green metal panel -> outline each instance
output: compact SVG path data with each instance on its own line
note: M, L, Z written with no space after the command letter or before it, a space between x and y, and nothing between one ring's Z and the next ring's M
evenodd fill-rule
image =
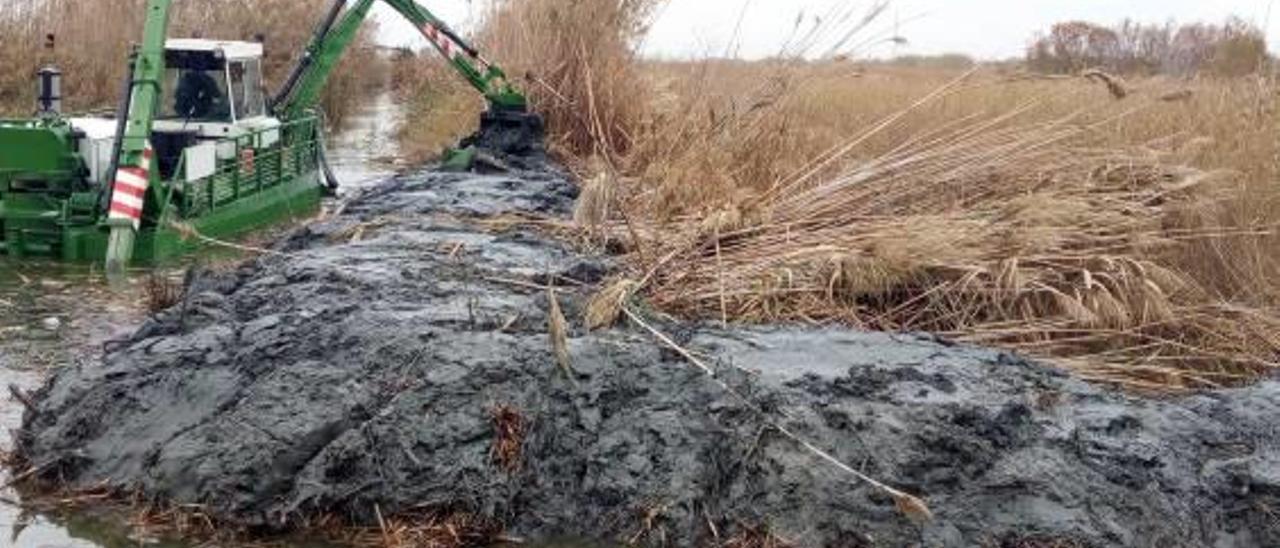
M80 164L72 146L69 127L63 122L46 122L33 120L25 122L18 121L0 122L0 179L8 178L21 173L53 175L68 178Z
M0 121L0 250L12 256L48 255L58 246L62 227L73 210L71 199L81 179L82 165L75 151L70 129L63 121L55 120ZM95 222L95 218L90 214L87 222Z
M304 219L316 213L322 200L322 189L318 170L313 170L286 181L250 198L233 202L207 214L187 221L201 235L220 240L228 240L265 227L284 222ZM181 232L169 226L141 230L136 241L132 263L140 265L162 263L207 246L206 242L189 238ZM101 261L107 251L108 233L103 226L79 225L65 231L58 258L70 262L86 262Z

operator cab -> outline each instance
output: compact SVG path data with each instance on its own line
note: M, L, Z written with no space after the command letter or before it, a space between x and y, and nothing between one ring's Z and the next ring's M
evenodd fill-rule
M235 154L236 145L228 140L251 134L259 135L253 147L269 147L278 141L280 121L267 115L266 92L262 76L263 47L261 43L196 39L171 39L166 42L166 67L158 115L154 123L153 142L162 176L167 179L174 174L185 153L188 179L206 176L218 160L226 160Z
M166 43L166 70L160 114L158 120L168 126L175 122L189 126L197 126L211 137L230 132L229 125L266 116L265 93L262 78L262 67L263 46L257 43L186 39L172 39Z

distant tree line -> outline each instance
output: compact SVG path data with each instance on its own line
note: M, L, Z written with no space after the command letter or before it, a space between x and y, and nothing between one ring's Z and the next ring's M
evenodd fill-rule
M1265 33L1256 26L1238 18L1232 18L1221 24L1143 24L1127 20L1113 27L1080 21L1057 23L1048 33L1036 36L1027 49L1026 60L1029 69L1037 72L1063 74L1079 72L1086 69L1096 69L1129 74L1162 74L1182 76L1209 75L1232 77L1258 73L1265 69L1269 61Z

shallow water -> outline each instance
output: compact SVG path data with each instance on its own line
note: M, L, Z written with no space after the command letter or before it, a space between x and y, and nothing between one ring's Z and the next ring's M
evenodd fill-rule
M138 298L147 273L134 271L119 292L109 289L99 270L93 265L65 265L49 263L19 263L0 259L0 384L28 391L38 388L49 371L98 356L104 342L132 330L145 316L145 308ZM118 531L110 532L87 516L63 518L26 513L11 504L0 503L0 545L28 548L98 547L137 546ZM23 407L6 392L0 402L0 428L7 430L20 427ZM0 495L7 499L18 499L18 493L5 488ZM10 443L9 436L0 436L0 448L7 449ZM8 469L0 472L3 483L8 483Z
M404 167L400 160L397 133L403 121L403 107L395 101L393 93L387 91L378 94L364 110L346 121L344 129L331 139L328 149L328 160L335 175L341 183L338 193L343 194L367 187L395 174L398 169Z

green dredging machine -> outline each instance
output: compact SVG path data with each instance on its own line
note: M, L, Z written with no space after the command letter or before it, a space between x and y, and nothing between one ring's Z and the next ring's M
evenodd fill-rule
M130 264L159 262L195 248L191 231L210 238L226 239L277 222L314 213L324 194L337 186L324 158L324 129L318 102L325 84L375 4L380 1L413 24L452 67L486 98L490 108L481 116L481 131L512 131L540 140L543 124L504 73L434 15L413 0L336 0L319 24L295 68L276 95L269 97L262 82L262 43L193 39L167 39L172 0L147 0L143 41L135 47L119 107L113 117L68 116L61 113L61 72L50 66L38 72L38 110L32 119L0 120L0 254L16 259L39 258L76 262L103 261L109 276L119 276ZM476 151L466 148L446 152L445 164L456 169L469 169Z

